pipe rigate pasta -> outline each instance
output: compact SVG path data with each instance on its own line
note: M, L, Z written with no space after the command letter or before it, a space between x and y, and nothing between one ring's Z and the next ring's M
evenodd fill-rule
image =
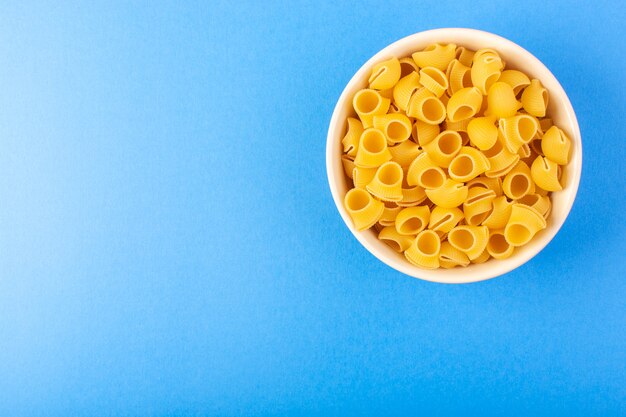
M514 247L507 242L504 235L504 231L500 229L496 230L491 230L489 238L486 249L490 256L496 259L505 259L511 256L514 251Z
M521 246L529 242L535 234L546 227L546 220L533 208L523 204L513 204L511 214L508 222L504 230L504 235L507 242L513 246Z
M419 68L415 62L411 57L404 57L400 59L399 60L401 71L401 78L404 77L412 72L419 72Z
M392 88L397 83L400 78L401 72L401 68L399 60L395 57L375 65L372 69L371 75L368 81L370 88L378 90L386 90Z
M490 214L493 208L492 203L496 196L494 191L480 187L474 187L469 189L467 198L463 204L463 208L464 216L468 225L477 226L481 224Z
M394 226L397 215L403 208L399 206L394 202L388 201L387 202L383 201L385 207L383 213L378 221L382 226Z
M546 112L549 101L549 95L547 89L546 90L538 79L532 79L529 84L524 90L521 97L521 102L524 109L527 113L537 117L545 117Z
M428 228L432 230L443 234L447 233L459 223L464 217L463 212L458 207L448 208L437 206L432 209Z
M535 185L532 178L530 169L524 162L519 161L516 165L505 177L502 183L502 188L505 195L513 200L519 199L529 194L533 194L535 190Z
M407 183L412 186L417 185L423 188L430 189L440 188L444 183L446 176L443 170L436 164L432 160L427 153L423 152L418 155L410 166L407 175Z
M408 261L417 266L429 269L435 269L439 267L439 255L441 244L439 237L436 233L430 230L425 230L418 234L412 244L404 253Z
M417 207L410 207L402 209L397 215L395 223L398 233L402 235L416 235L427 227L430 217L430 211L428 207L424 206L419 206Z
M357 230L364 230L373 226L379 219L382 215L384 210L384 204L381 202L376 200L366 191L360 188L354 188L347 193L344 199L344 204L348 213L352 219Z
M542 189L548 191L558 191L562 189L559 177L558 165L546 157L537 156L531 167L531 175L534 182Z
M531 142L535 135L539 126L536 120L531 116L525 114L521 114L505 118L499 119L499 128L504 140L504 143L508 151L512 153L517 153L522 146Z
M426 67L421 69L419 73L420 77L420 84L430 91L437 97L441 97L448 88L448 80L445 73L438 69L433 67Z
M496 82L488 89L487 100L488 104L487 111L488 115L493 116L498 118L502 118L514 116L521 107L521 103L518 102L515 96L513 89L509 84L502 82Z
M498 128L495 124L495 118L491 117L477 117L470 121L467 127L467 132L471 143L477 148L484 151L493 147L498 138Z
M450 61L454 60L456 53L456 45L452 44L443 45L441 44L433 44L426 47L423 51L417 52L412 54L412 57L417 66L421 68L428 67L433 67L443 71L446 69Z
M439 256L439 262L441 267L448 269L453 268L456 266L460 266L464 267L470 264L470 260L465 253L455 248L447 241L441 243L441 246Z
M400 79L393 89L393 103L401 110L406 111L409 105L410 100L414 93L422 88L419 75L417 72L412 72Z
M360 137L364 129L361 122L355 118L350 117L347 119L348 125L347 132L342 141L343 149L344 153L352 157L356 156L357 151Z
M504 82L510 85L513 89L514 93L516 97L526 86L530 85L530 80L528 76L522 72L517 70L504 70L500 75L498 82Z
M492 190L498 196L503 195L502 186L502 181L500 177L492 178L487 177L482 175L466 183L469 188L477 187L478 186Z
M468 187L451 179L447 179L441 187L434 189L425 189L426 194L431 201L438 206L446 208L451 208L460 206L466 199L468 194Z
M353 99L353 106L362 123L364 128L368 128L372 126L373 122L373 117L376 115L386 114L390 104L390 100L381 96L381 95L378 91L371 89L363 89L356 93Z
M491 229L503 229L506 225L510 217L511 212L512 208L512 204L508 201L506 196L500 196L495 198L492 202L492 208L491 212L481 224Z
M353 157L350 156L346 154L345 154L341 156L342 166L345 174L348 178L352 180L353 178L353 171L355 167Z
M410 140L406 140L394 146L389 146L388 148L392 156L392 161L397 162L401 166L408 169L410 165L421 151L419 145L414 142Z
M467 87L459 90L451 96L447 104L446 112L449 120L453 122L456 122L470 118L478 113L482 105L483 97L479 89L475 87Z
M385 135L379 130L374 128L367 128L361 135L357 152L355 159L355 165L359 167L368 168L376 168L386 162L391 160L392 156L388 148Z
M368 184L372 181L377 171L377 168L365 168L354 166L353 173L352 177L355 188L361 188L365 189Z
M458 60L464 65L468 67L471 67L473 59L475 52L466 48L462 46L458 46L456 49L456 53L455 55Z
M399 113L395 113L393 114L389 114L374 116L373 121L373 127L383 132L386 138L388 145L392 146L408 139L411 135L412 123L406 115Z
M472 86L470 70L470 67L463 64L457 59L453 59L449 64L446 70L446 75L449 79L447 94L451 96L458 91L464 88Z
M388 226L379 231L378 238L386 243L390 246L397 252L401 253L405 251L410 247L414 240L414 236L408 236L399 234L394 226Z
M489 236L489 229L484 226L474 226L462 225L454 228L448 233L448 241L453 247L463 252L468 256L469 260L475 260L485 251Z
M562 130L555 126L552 126L546 131L541 140L541 150L546 157L560 165L565 165L570 161L571 141Z
M446 110L445 106L432 92L425 88L422 88L413 93L410 99L406 113L409 117L413 117L430 124L438 124L444 121L446 116Z
M470 74L473 86L477 87L483 95L487 95L488 90L499 78L504 65L500 57L492 54L483 54L479 56L475 55L473 60L473 64L471 68Z
M401 166L395 162L390 161L383 164L378 168L374 177L370 183L366 186L366 190L375 197L384 201L392 201L396 202L402 200L402 191L403 171Z
M418 143L422 147L434 140L440 132L440 127L436 124L431 124L418 120L416 120L413 126L412 135L414 141Z
M457 155L453 158L448 167L448 175L453 179L460 182L467 182L475 178L483 173L490 168L490 164L486 156L478 150L469 146L463 146Z
M438 135L435 139L423 147L424 150L433 162L443 168L447 168L451 162L461 149L463 140L458 132L447 130L445 130Z

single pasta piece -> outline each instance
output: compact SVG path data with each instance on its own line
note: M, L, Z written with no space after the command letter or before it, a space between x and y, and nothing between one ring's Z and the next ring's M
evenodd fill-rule
M403 196L402 200L397 203L400 207L406 207L415 206L421 204L427 197L423 188L417 185L412 187L405 184L403 184L402 192Z
M373 124L373 117L376 115L382 115L387 113L390 104L390 100L381 96L378 91L371 89L363 89L356 93L353 99L353 106L362 123L364 128L370 128Z
M464 88L471 87L472 85L471 80L470 67L463 64L457 59L453 59L449 64L446 70L446 76L448 77L449 83L447 92L449 96L451 96L458 91Z
M348 125L347 133L342 140L343 151L352 157L356 156L359 141L360 137L364 130L362 124L359 120L355 118L350 117L347 119Z
M490 168L489 161L485 155L475 148L468 146L463 146L459 152L450 163L448 169L449 176L456 181L461 182L467 182L477 177Z
M442 234L448 233L453 228L464 218L464 214L458 207L450 208L435 206L431 212L428 228Z
M539 80L535 79L530 81L530 85L525 88L522 94L521 99L522 106L527 113L537 117L544 117L545 115L549 100L548 91L543 86Z
M371 193L374 196L385 201L394 201L394 202L402 200L402 190L403 172L402 168L397 162L389 161L380 166L371 182L366 187L367 191Z
M418 154L422 152L419 146L414 142L410 140L405 140L397 145L388 147L389 150L392 156L391 160L396 162L404 168L408 168Z
M439 125L435 124L431 124L424 122L420 120L416 120L413 126L412 135L413 139L422 147L434 140L436 136L440 133L440 129Z
M454 121L454 122L449 119L447 119L443 122L443 126L444 130L453 130L459 132L459 133L466 132L470 122L475 119L471 118L470 118L458 121ZM469 141L469 136L468 139Z
M531 175L534 182L542 189L548 191L560 191L563 187L559 179L558 164L546 157L538 156L531 165Z
M480 58L484 56L491 56L496 57L501 59L497 51L493 49L489 48L482 48L477 50L474 54L473 61L475 62Z
M456 155L461 151L463 140L458 132L446 130L442 132L432 141L423 147L424 150L428 155L432 161L442 168L447 168Z
M468 225L477 226L481 224L491 213L493 207L492 203L496 196L494 191L480 187L474 187L468 190L468 196L466 200L463 204L463 208L464 216Z
M514 70L504 70L501 74L497 82L504 82L510 85L513 89L515 96L516 96L526 87L530 84L530 80L527 75L520 71Z
M456 50L456 58L464 65L468 67L472 66L473 59L475 52L471 50L464 48L466 47L459 46Z
M426 67L421 69L419 73L420 77L420 84L433 93L436 97L441 97L448 88L448 80L445 73L443 71L433 67Z
M507 242L504 235L504 231L501 229L496 230L491 230L490 232L489 239L487 245L487 251L492 258L499 259L505 259L509 257L513 254L514 247Z
M368 168L376 168L385 162L390 161L392 157L387 145L386 137L380 130L373 128L367 128L361 135L358 150L355 159L355 165L359 167Z
M504 230L504 235L507 242L512 246L522 246L529 242L535 234L546 227L546 221L535 209L523 204L513 204L510 218Z
M490 256L487 250L485 249L479 256L471 261L472 264L480 264L485 262L489 260L490 258Z
M407 250L415 239L411 236L407 236L399 234L394 226L388 226L381 229L378 235L378 238L389 245L393 249L397 252L401 253Z
M528 194L533 194L535 190L535 185L532 179L530 168L523 162L519 161L515 166L505 177L502 184L503 193L512 200L520 199Z
M395 226L399 234L404 235L416 235L427 227L430 217L430 209L426 206L418 206L416 207L408 207L401 210L398 214L395 221Z
M534 209L546 219L551 210L551 202L549 196L544 196L537 194L529 194L517 200L516 199L515 203L522 204L532 207Z
M521 107L521 105L516 99L513 88L507 83L498 81L492 84L488 91L487 99L488 103L487 113L491 116L502 118L514 116Z
M417 66L421 68L428 67L434 67L442 71L446 70L449 63L451 61L455 58L456 52L456 45L452 44L443 45L439 44L433 44L428 46L422 51L413 53L412 57Z
M413 94L420 89L423 88L419 81L420 81L420 75L416 72L411 72L399 80L393 89L393 100L395 105L401 110L406 111L409 105L410 100Z
M377 171L377 168L364 168L356 166L354 167L352 177L355 188L360 188L365 189L368 184L372 181Z
M467 198L468 192L468 187L460 183L450 179L447 179L441 187L434 189L425 189L426 194L431 201L438 206L446 208L451 208L460 206Z
M413 186L418 185L423 188L428 189L433 189L441 187L444 183L446 176L443 170L431 160L427 153L421 152L411 164L407 173L407 184Z
M404 58L399 59L401 70L401 78L404 77L414 71L419 73L419 67L416 65L414 60L410 57L402 57Z
M411 135L412 124L408 117L403 114L397 113L395 114L389 114L374 116L373 121L373 127L383 132L386 138L387 142L390 146L400 143L408 139Z
M531 116L524 114L521 114L510 117L499 119L499 129L504 139L504 143L508 151L512 153L517 153L522 146L531 142L535 136L539 126L536 120Z
M474 56L470 73L473 86L477 87L483 95L486 95L492 85L497 81L504 66L504 64L500 57L496 54L485 53L479 55L478 51Z
M453 268L456 266L460 266L464 267L470 264L469 259L465 253L455 248L447 241L441 243L439 258L440 267L448 269Z
M470 87L466 88L463 88L459 90L452 96L450 98L447 105L447 113L449 121L456 122L470 118L477 114L481 107L483 99L482 95L479 89L475 87Z
M491 117L477 117L470 121L467 127L467 132L471 143L479 149L483 151L493 147L498 138L498 129L495 125L495 118Z
M511 212L512 208L512 204L508 201L506 196L500 196L495 198L492 202L492 208L491 212L487 217L481 224L488 227L491 229L503 229L506 225L510 217Z
M571 141L562 130L555 126L551 126L545 133L541 141L541 149L546 157L560 165L565 165L569 162L571 149Z
M412 95L406 112L409 117L414 117L424 122L431 124L438 124L444 121L446 116L446 109L443 103L431 92L425 88L421 88Z
M378 90L386 90L392 88L397 83L400 78L401 72L401 68L399 60L395 57L379 63L373 66L371 75L368 80L370 88Z
M383 201L385 208L382 215L377 222L383 226L393 226L395 223L396 215L403 209L394 202L387 202Z
M365 190L358 188L354 188L347 192L344 199L344 205L354 224L357 230L361 231L372 227L382 215L384 210L384 204L381 202L376 200Z
M503 195L502 186L502 182L499 177L491 178L483 176L480 176L476 178L467 182L468 188L481 187L493 190L497 197Z
M441 244L439 237L436 233L430 230L425 230L419 233L409 248L404 253L408 261L415 265L423 268L434 269L439 268L439 255Z
M485 151L484 154L488 158L490 165L490 169L485 172L486 176L491 178L504 176L511 170L520 159L519 155L510 152L504 148L500 140L497 140L493 147Z
M475 260L485 251L489 237L489 229L484 226L474 226L463 225L453 228L448 235L448 242L455 248L465 253L470 260Z

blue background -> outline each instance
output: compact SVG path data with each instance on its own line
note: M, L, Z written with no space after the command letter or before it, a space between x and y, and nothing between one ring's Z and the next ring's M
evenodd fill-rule
M151 2L1 3L0 15L0 416L188 415L430 415L626 416L626 290L624 202L625 181L624 8L613 2L406 2L311 3ZM518 270L495 280L464 286L437 285L403 276L376 260L347 232L332 202L325 175L325 136L333 106L349 78L374 53L395 40L421 30L453 26L481 28L512 39L540 58L562 82L578 115L584 142L584 169L578 197L564 228L542 253Z

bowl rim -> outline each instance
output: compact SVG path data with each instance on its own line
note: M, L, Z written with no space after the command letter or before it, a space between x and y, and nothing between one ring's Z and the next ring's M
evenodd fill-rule
M582 173L582 163L583 153L580 129L575 112L567 94L558 80L546 66L530 52L514 42L494 33L470 28L438 28L415 33L400 39L384 47L364 63L354 74L344 88L333 110L328 130L326 148L326 163L327 177L334 202L345 224L357 240L375 257L388 266L406 275L431 282L455 284L478 282L494 278L515 270L530 260L545 248L558 233L568 216L576 198ZM557 88L556 94L561 97L568 117L571 123L571 138L578 149L569 164L573 164L573 176L568 177L567 193L562 216L551 220L553 224L549 233L544 234L541 240L536 242L532 249L502 261L480 274L476 273L467 274L467 270L463 268L429 270L417 267L405 260L401 262L380 251L365 239L364 231L356 231L343 205L343 200L335 180L338 175L344 176L343 170L338 170L336 160L342 156L337 151L337 130L343 126L343 121L338 118L352 88L363 79L373 64L392 54L387 51L413 43L418 44L438 36L444 38L470 36L483 38L515 50L517 54L524 55L523 60L537 72L542 73L541 80L545 81L544 77L550 77Z

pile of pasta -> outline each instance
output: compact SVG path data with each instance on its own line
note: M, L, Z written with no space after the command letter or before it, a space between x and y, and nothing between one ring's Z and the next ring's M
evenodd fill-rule
M373 66L367 87L354 94L353 105L357 117L347 117L347 132L342 140L344 170L355 186L345 194L344 205L358 231L375 227L379 238L401 253L413 264L423 268L450 268L510 257L516 248L526 244L547 225L546 221L551 211L551 193L563 188L562 167L570 161L571 139L546 116L549 94L540 81L514 69L505 69L507 65L494 49L482 49L475 52L453 44L433 44L409 57L388 59Z

